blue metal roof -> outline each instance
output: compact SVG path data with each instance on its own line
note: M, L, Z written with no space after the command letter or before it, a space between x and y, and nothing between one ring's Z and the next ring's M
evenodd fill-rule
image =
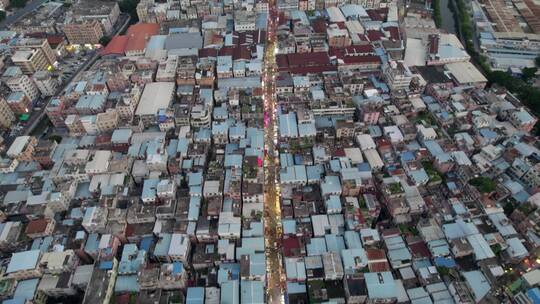
M278 116L279 128L280 135L283 137L298 137L298 126L296 116L297 115L293 112L286 114L281 114Z
M239 280L240 276L240 264L238 263L224 263L219 265L218 276L217 280L219 285L229 281L235 280Z
M534 304L540 304L540 289L537 287L535 288L530 289L527 291L527 295L529 298L533 303Z
M205 291L204 287L191 287L187 289L186 303L195 304L204 304L205 292Z
M362 244L360 238L359 233L355 231L348 230L344 232L344 237L345 243L349 249L358 248L362 248Z
M393 277L391 272L369 272L364 274L366 285L368 291L368 295L370 299L384 299L397 298L397 288Z
M13 296L13 299L4 301L2 302L11 304L18 303L24 304L28 300L33 300L37 287L39 283L39 279L31 279L29 280L17 281L17 286Z
M154 238L151 236L146 236L148 237L143 237L140 243L139 247L143 250L147 252L151 249L152 245L154 242Z
M173 235L169 233L165 233L160 235L160 238L156 244L156 245L153 252L155 256L162 257L167 256L171 241Z
M145 200L146 199L155 199L156 197L157 190L157 186L160 181L159 179L146 179L148 180L144 180L142 193L141 195L141 199Z
M132 293L139 292L140 288L137 275L129 275L125 276L121 275L122 276L118 276L116 281L115 288L115 292L121 293L122 292L128 292Z
M287 282L287 293L290 294L299 294L306 293L307 291L305 283L293 282Z
M468 285L471 289L476 302L478 302L485 297L490 290L491 286L481 271L471 271L467 272L461 272L466 281Z
M293 219L284 219L282 220L283 232L285 234L296 234L296 221Z
M113 267L113 261L101 261L99 265L99 269L104 270L111 270Z
M327 234L323 237L325 237L326 244L328 251L332 251L337 253L340 254L342 250L346 248L344 240L342 236L335 235L331 234Z
M221 284L221 296L220 303L223 304L239 304L240 302L239 280L231 280L225 282Z
M341 193L341 184L338 176L332 175L328 175L330 176L326 176L324 181L321 185L321 193L324 195Z
M241 285L240 283L241 289L241 303L263 304L265 299L264 295L265 291L264 284L262 281L252 281L242 280Z
M456 267L456 263L454 259L449 257L435 257L434 262L436 266L440 266L448 268L452 268Z
M28 250L30 251L17 252L13 254L7 268L6 273L12 273L20 271L33 269L36 268L41 253L40 250Z
M325 239L322 237L319 237L315 238L311 238L310 243L306 245L306 249L307 253L308 256L321 255L327 252L327 248Z

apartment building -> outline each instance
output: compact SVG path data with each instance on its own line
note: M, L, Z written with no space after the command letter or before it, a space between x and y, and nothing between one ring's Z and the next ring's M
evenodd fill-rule
M348 32L346 29L342 29L336 24L330 24L327 29L328 43L329 46L332 47L342 48L345 47L350 46L352 42Z
M33 80L38 89L42 96L51 96L55 95L58 86L58 82L54 79L52 77L50 72L46 71L37 71L32 77Z
M0 127L3 128L10 128L15 120L15 116L13 112L8 104L4 98L0 98Z
M79 116L74 114L72 114L67 116L64 122L65 125L69 131L70 136L71 135L81 135L86 133L86 131L82 122Z
M37 219L30 222L29 223L26 228L25 233L28 237L32 239L44 237L49 236L53 233L56 223L55 219L45 218L43 219Z
M44 53L37 49L30 50L20 50L15 52L12 57L12 61L16 66L20 67L24 74L33 74L37 71L41 70L45 70L49 67L50 63L49 63L47 58Z
M391 61L384 69L384 76L386 81L388 85L392 91L401 90L407 90L409 87L413 76L412 73L406 65L401 61L395 62L397 61Z
M119 118L118 112L114 109L110 109L106 111L107 112L97 114L96 123L99 132L102 133L110 132L116 128L118 124Z
M18 136L14 141L6 153L7 156L13 159L16 159L20 161L32 161L35 148L37 144L37 139L33 136Z
M66 115L64 111L66 106L66 104L63 98L53 98L49 103L46 108L45 110L46 114L53 125L57 128L62 128L66 127L65 121Z
M98 21L104 34L107 35L112 34L114 26L118 20L120 13L119 4L115 1L91 0L83 0L78 2L72 7L73 14L73 18L78 21Z
M14 77L10 78L6 83L9 88L14 92L23 92L31 101L35 100L40 96L40 92L38 88L32 79L26 75L21 75Z
M25 93L18 91L11 93L6 100L13 113L17 115L28 113L31 105L31 101L30 100L26 95Z
M22 50L36 50L40 55L44 57L48 64L49 65L53 65L56 61L56 56L47 39L43 38L23 38L15 41L12 47L17 51Z
M71 23L64 25L64 32L70 44L99 44L101 39L104 35L102 27L99 21L95 20L91 20L89 21L84 21Z

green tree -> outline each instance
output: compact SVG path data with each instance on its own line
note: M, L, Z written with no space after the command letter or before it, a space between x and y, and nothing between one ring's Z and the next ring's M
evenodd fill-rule
M496 184L492 179L485 177L478 177L471 179L468 184L475 186L478 190L479 191L483 193L490 193L496 190Z
M502 249L501 245L497 243L497 244L491 246L491 248L494 254L498 256L501 254L502 250Z
M515 205L513 203L509 202L503 206L504 213L508 216L510 216L513 212L515 209Z
M123 0L119 3L119 7L122 12L125 13L129 14L131 18L131 22L134 23L138 22L138 18L137 11L136 9L139 2L139 0Z
M536 72L538 71L538 68L534 67L528 68L530 67L527 67L522 69L522 78L526 81L527 81L532 78L536 76Z
M109 42L110 42L112 38L109 36L103 36L99 41L99 43L103 46L107 46Z
M450 273L450 269L446 267L442 266L437 266L436 268L440 275L441 276L448 276Z
M433 0L432 4L433 8L433 17L435 24L438 27L436 28L440 28L442 24L442 20L440 6L440 0Z
M6 16L6 12L2 10L0 10L0 22L4 20L5 20Z

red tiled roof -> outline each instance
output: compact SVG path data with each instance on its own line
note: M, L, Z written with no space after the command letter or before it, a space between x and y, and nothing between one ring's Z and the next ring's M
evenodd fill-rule
M125 233L124 233L126 237L128 237L134 235L135 229L134 224L127 224L125 229Z
M133 35L128 36L128 40L125 49L126 52L133 51L141 51L145 49L146 43L150 37L145 35L135 34L131 34Z
M353 56L357 54L372 54L374 53L374 49L372 45L370 44L366 44L364 45L354 45L343 48L341 48L337 49L342 51L344 55L353 55Z
M389 271L390 269L388 262L374 262L376 263L371 263L368 265L369 267L370 272L380 272Z
M365 56L349 56L342 58L344 64L349 64L368 63L380 63L381 61L380 57L372 55L369 55Z
M299 240L296 236L292 236L283 239L283 251L285 256L288 257L294 256L298 253L298 249L299 249L301 245Z
M383 236L386 237L397 236L401 234L401 231L397 228L388 228L390 229L385 229L382 233Z
M327 28L325 20L322 18L318 18L312 22L312 26L315 33L326 33L326 30Z
M376 21L386 21L386 20L388 13L388 9L386 8L382 8L380 9L376 9L368 10L366 11L371 20Z
M117 295L113 295L113 297L116 297L115 302L115 303L122 304L126 304L130 303L130 294L125 293L123 294Z
M250 60L251 58L251 52L249 48L245 46L238 46L240 47L235 47L233 50L233 60L239 60L243 59L246 60Z
M279 54L277 55L276 56L276 63L278 67L279 68L288 68L288 63L287 56L284 54Z
M430 257L430 253L429 250L424 242L420 241L410 244L407 245L410 249L412 254L416 257Z
M300 66L304 67L311 66L322 66L330 64L330 60L327 52L314 52L312 53L297 53L287 54L287 59L290 66Z
M439 44L439 36L437 35L430 35L429 38L429 54L438 54Z
M59 35L51 35L47 37L47 40L50 45L55 46L61 43L65 40L63 36Z
M114 54L123 55L127 51L144 50L146 44L150 37L159 33L159 24L153 23L139 23L129 27L126 35L116 36L109 43L102 52L102 55L109 55Z
M139 23L132 25L128 28L127 33L128 36L132 34L139 34L143 33L155 35L159 33L160 27L158 23Z
M369 248L371 249L366 249L366 255L368 260L381 260L386 259L386 256L384 250L380 249L373 249Z
M217 57L218 53L218 50L214 48L201 48L203 49L199 49L198 54L199 58L216 57Z
M240 45L254 45L263 43L266 39L266 32L262 30L253 30L255 31L235 32L235 34L238 38L237 44Z
M49 223L49 221L45 219L38 219L30 222L26 228L26 234L30 234L41 233L45 231Z
M101 144L110 143L112 136L108 134L104 134L102 135L98 135L96 138L96 144Z
M389 26L391 27L387 27L383 29L387 32L388 32L391 39L397 41L397 40L401 40L401 37L400 32L398 27L394 26Z
M378 41L382 39L383 38L383 34L380 31L376 30L368 30L367 33L368 39L373 42L374 41Z
M377 145L380 148L388 148L392 146L391 142L387 139L385 138L381 138L377 140L376 139Z
M346 156L345 152L343 148L339 148L334 151L334 156L341 157L342 157Z
M139 23L134 25L133 25L128 28L127 33L128 41L125 50L127 52L131 51L144 50L146 44L150 37L159 33L160 28L159 24L155 23Z
M112 39L102 51L101 54L104 55L121 55L125 54L125 50L128 39L128 37L124 35L120 35L122 36L114 36Z
M365 42L369 41L368 37L366 35L362 34L357 34L358 38L362 41L367 41Z
M330 59L327 52L314 52L312 53L304 53L282 54L276 56L276 61L280 72L289 72L293 74L297 74L320 73L328 71L336 71L337 67L331 64Z
M312 67L293 67L288 69L290 73L295 74L301 75L312 74L318 74L326 72L338 71L336 66L314 66Z
M226 46L219 49L218 56L233 56L234 52L234 47L230 46Z

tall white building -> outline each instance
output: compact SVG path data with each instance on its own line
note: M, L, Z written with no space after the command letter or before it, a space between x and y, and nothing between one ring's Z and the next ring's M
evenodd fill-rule
M51 96L55 95L58 85L58 84L57 80L53 79L51 76L50 72L46 71L38 71L33 75L33 79L42 96L46 97L47 96Z
M384 76L387 83L391 91L402 90L406 90L409 88L413 75L407 65L402 61L391 61L384 69Z
M32 101L39 97L40 93L38 88L31 78L26 75L16 76L8 79L6 83L9 88L14 92L22 92Z

